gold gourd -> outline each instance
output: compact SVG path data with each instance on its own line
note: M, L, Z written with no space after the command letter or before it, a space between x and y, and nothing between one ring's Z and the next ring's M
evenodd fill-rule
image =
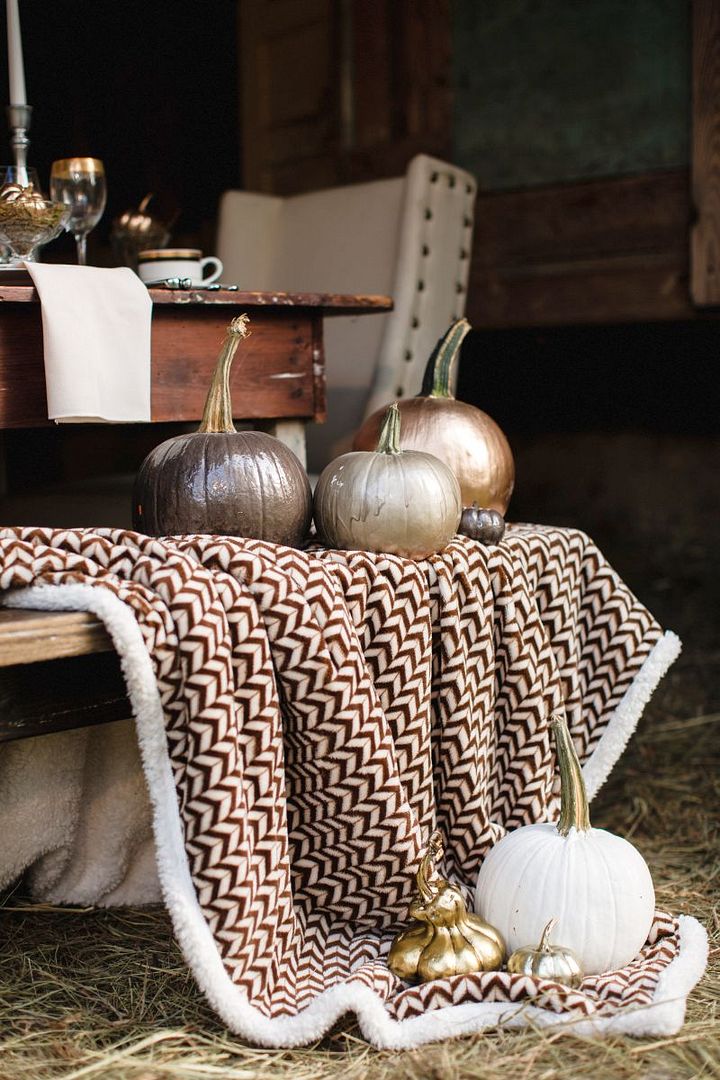
M409 915L418 924L396 935L388 957L388 965L395 975L406 981L425 981L457 975L499 969L505 957L505 944L495 928L467 910L463 895L459 888L435 873L435 863L442 858L443 850L440 832L432 834L416 875L418 890L409 907Z
M583 978L583 973L577 956L573 950L563 945L550 945L549 938L558 919L552 918L545 927L539 943L535 946L520 947L509 958L507 968L509 973L527 975L537 978L550 980L571 987L579 986Z
M35 189L32 182L25 186L15 183L5 184L0 192L0 199L4 202L23 205L32 209L44 210L46 206L46 201L43 195Z

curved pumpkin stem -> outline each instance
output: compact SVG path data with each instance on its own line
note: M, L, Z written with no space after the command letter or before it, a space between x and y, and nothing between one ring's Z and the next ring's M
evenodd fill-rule
M562 835L567 835L572 828L587 832L590 828L589 810L585 785L579 760L573 744L565 718L554 714L550 720L550 726L555 737L561 784L561 811L556 830Z
M421 860L416 876L416 880L420 894L426 903L433 899L439 890L434 879L435 869L435 864L442 855L442 839L439 830L435 830L429 838L428 846Z
M421 391L419 397L432 397L453 398L450 388L454 371L462 342L471 328L469 321L463 318L455 321L437 343L426 365Z
M397 403L393 403L387 410L382 425L378 442L376 449L376 453L395 454L401 453L400 440L400 429L401 425L400 414Z
M229 326L213 374L206 400L201 424L198 431L205 433L231 433L236 431L233 421L230 387L230 373L235 353L240 342L250 334L248 326L249 319L245 313L232 320Z
M541 952L547 951L550 947L549 942L550 935L557 923L557 918L553 917L546 925L542 933L541 938L536 951Z

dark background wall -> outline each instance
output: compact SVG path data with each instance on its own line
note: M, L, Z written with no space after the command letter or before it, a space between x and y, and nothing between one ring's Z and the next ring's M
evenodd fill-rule
M180 243L201 238L210 243L220 192L239 183L239 152L236 0L51 0L21 0L20 7L28 101L34 108L29 162L38 169L42 184L47 184L52 160L77 155L97 156L105 162L108 185L107 212L88 242L90 262L109 262L108 237L113 217L138 203L147 192L156 193L151 208L166 220L175 217L174 241ZM7 63L4 9L0 14L0 100L7 101ZM68 238L47 248L46 258L67 258L74 248ZM5 127L3 159L11 157Z
M454 150L458 162L476 174L482 188L490 190L670 168L687 164L689 152L690 81L690 4L685 0L478 0L455 0L453 11Z

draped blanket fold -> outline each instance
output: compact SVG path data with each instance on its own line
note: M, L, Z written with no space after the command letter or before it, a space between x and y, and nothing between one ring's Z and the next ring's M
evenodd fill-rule
M488 548L458 537L441 553L421 563L360 552L298 551L261 542L202 536L156 539L118 530L0 529L0 588L8 605L92 609L106 622L123 663L153 809L158 873L179 943L201 987L232 1030L260 1044L293 1045L316 1039L344 1012L355 1012L365 1036L377 1046L405 1046L502 1023L568 1023L587 1034L615 1029L640 1034L675 1030L682 1022L686 995L703 970L704 934L695 920L658 914L643 954L627 969L586 980L576 992L508 973L485 973L408 987L390 974L385 959L393 935L405 920L420 851L432 827L443 830L446 874L470 891L485 853L507 830L556 815L560 796L547 717L564 708L592 797L613 767L655 685L680 648L675 636L662 631L581 531L513 525L500 545Z

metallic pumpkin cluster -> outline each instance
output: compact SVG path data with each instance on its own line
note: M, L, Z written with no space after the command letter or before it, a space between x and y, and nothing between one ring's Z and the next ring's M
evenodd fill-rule
M461 890L438 874L435 865L444 857L441 833L436 830L431 836L416 873L417 891L410 904L408 913L413 923L394 938L387 960L390 970L400 979L410 982L427 982L436 979L502 969L506 956L506 945L498 930L475 914L469 913ZM572 950L561 945L551 945L549 939L556 920L552 918L544 930L539 943L516 949L507 961L507 972L551 981L572 987L580 986L583 976L578 958Z

